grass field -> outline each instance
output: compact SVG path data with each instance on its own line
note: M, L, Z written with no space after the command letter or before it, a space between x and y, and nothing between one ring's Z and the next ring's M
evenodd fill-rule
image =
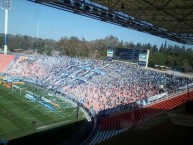
M13 90L5 88L4 86L0 85L0 140L6 139L7 140L11 140L20 137L52 128L53 128L67 124L70 124L77 121L83 120L85 119L84 113L80 112L79 113L79 119L77 120L77 108L70 103L57 98L53 99L62 107L56 109L56 111L52 111L47 108L46 108L37 102L34 102L24 97L24 95L20 95L17 90ZM38 93L38 89L36 93Z

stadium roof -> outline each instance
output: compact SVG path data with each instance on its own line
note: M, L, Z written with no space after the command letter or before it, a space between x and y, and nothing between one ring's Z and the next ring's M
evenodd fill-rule
M29 0L29 1L38 3L59 9L82 15L117 25L131 29L132 29L147 33L174 41L185 44L189 44L193 45L193 0Z

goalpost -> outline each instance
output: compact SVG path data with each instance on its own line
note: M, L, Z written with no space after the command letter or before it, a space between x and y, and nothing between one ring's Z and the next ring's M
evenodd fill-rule
M22 89L23 88L18 87L20 86L12 85L12 90L19 90L20 95L21 95Z

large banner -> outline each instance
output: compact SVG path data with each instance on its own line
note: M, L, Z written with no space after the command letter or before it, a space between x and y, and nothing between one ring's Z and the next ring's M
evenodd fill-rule
M188 89L189 86L191 88L193 85L193 83L190 83L190 84L183 86L179 87L179 90L183 90Z
M162 98L168 96L168 92L164 92L164 93L153 96L148 98L148 103Z
M25 97L30 100L35 101L37 99L35 97L29 94L26 94Z

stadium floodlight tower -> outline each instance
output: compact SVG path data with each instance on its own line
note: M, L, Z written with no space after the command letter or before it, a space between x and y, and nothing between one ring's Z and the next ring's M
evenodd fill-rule
M11 0L2 0L2 6L1 4L3 10L4 8L5 11L5 26L4 33L5 31L4 38L4 54L7 54L7 50L8 38L7 31L8 33L8 10L12 9L11 8Z

